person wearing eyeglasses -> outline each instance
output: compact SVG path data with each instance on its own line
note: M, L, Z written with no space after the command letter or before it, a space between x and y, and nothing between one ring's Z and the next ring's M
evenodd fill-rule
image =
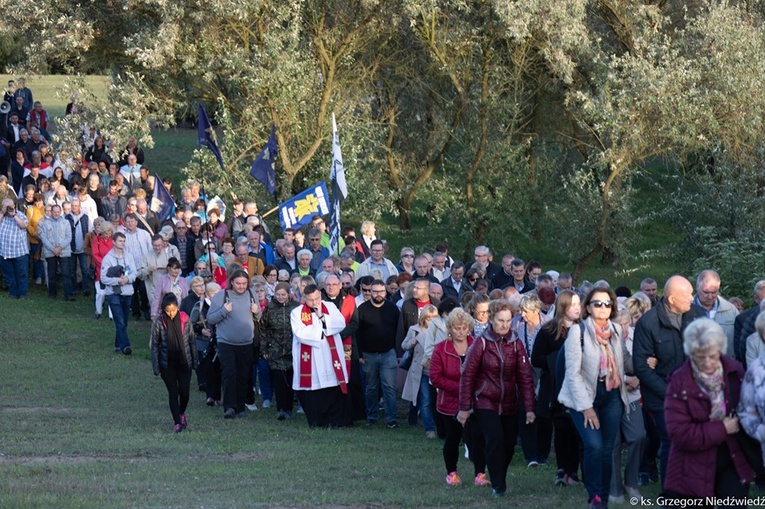
M704 270L699 273L696 283L696 296L693 303L698 305L704 309L707 317L713 320L721 326L727 338L727 350L725 354L730 357L734 357L734 324L738 311L734 305L726 299L720 296L720 287L721 283L719 274L713 270Z
M670 441L665 424L664 403L670 374L682 365L685 360L683 349L683 332L694 319L705 317L704 309L693 303L693 288L690 282L682 276L677 275L669 278L664 287L664 295L657 303L639 319L635 327L633 345L633 361L635 373L639 380L644 407L659 435L660 445L659 455L660 463L660 478L663 486L669 457ZM648 363L649 358L656 358L655 370Z
M379 238L372 241L370 249L370 256L362 263L358 267L356 271L356 281L363 277L371 275L374 269L380 272L380 279L384 280L393 275L398 275L399 271L391 260L384 257L385 250L383 242Z
M399 273L407 272L415 276L415 255L414 250L410 247L403 247L400 252L400 260L396 267Z
M624 383L625 363L631 360L623 342L621 326L611 320L616 317L616 296L611 288L597 285L587 294L582 307L583 324L570 327L564 347L566 371L558 400L569 410L570 416L584 445L584 452L582 469L590 507L598 509L606 506L612 472L612 454L623 412L629 410L626 384ZM626 366L631 372L631 365Z

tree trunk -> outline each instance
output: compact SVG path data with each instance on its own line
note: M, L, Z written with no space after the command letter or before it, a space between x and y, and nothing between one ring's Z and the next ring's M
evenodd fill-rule
M398 210L399 216L399 226L402 231L407 231L411 230L411 219L410 215L411 207L411 200L407 194L396 200L396 205Z

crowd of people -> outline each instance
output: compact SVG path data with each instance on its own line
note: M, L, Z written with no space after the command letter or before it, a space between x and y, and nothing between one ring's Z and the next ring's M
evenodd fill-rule
M700 272L694 285L679 274L666 280L660 298L656 281L647 277L636 292L601 281L575 286L571 276L506 253L497 264L489 247L477 246L470 261L453 260L444 241L418 254L412 247L401 248L397 262L370 220L342 228L341 245L331 252L329 231L321 215L303 229L284 229L279 237L268 228L254 203L234 199L226 212L208 203L198 183L191 182L182 190L173 216L162 222L149 208L155 185L163 185L172 193L172 182L155 182L145 165L144 154L132 138L116 162L97 132L79 155L53 154L42 133L48 118L32 104L25 118L35 133L22 143L4 138L3 148L16 147L8 172L0 177L0 268L11 298L27 299L29 281L46 286L49 298L57 298L60 278L65 300L92 296L96 321L106 310L115 327L114 353L130 356L129 319L151 321L151 369L166 383L174 434L185 431L193 374L210 407L220 407L224 419L246 418L251 411L275 405L279 421L294 419L296 405L311 427L378 426L399 428L399 396L408 402L407 423L423 428L425 439L442 439L446 485L462 485L458 469L460 445L465 444L475 486L490 486L495 497L507 491L507 473L519 439L526 467L535 468L555 457L555 487L584 485L590 508L641 498L639 487L660 482L663 495L676 498L732 497L740 506L756 476L763 481L762 444L765 440L765 279L754 286L754 307L720 296L720 277L713 269ZM12 110L7 123L14 127L22 115Z

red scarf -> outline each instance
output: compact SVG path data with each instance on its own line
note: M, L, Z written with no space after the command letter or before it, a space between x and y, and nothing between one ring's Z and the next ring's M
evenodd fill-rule
M305 344L300 344L300 351L299 368L300 366L299 385L302 389L311 389L312 385L312 362L311 355L312 347ZM347 394L348 390L335 342L333 336L326 337L323 333L323 337L327 339L330 350L332 363L339 385L343 394ZM313 310L303 303L301 314L301 320L304 325L312 325L313 321L312 316ZM328 309L322 301L322 315L329 315Z

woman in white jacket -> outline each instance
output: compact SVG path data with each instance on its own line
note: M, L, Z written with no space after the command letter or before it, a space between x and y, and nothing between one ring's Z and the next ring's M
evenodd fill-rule
M625 356L621 327L610 320L616 316L616 296L610 288L599 286L590 290L583 303L583 323L570 329L565 344L565 376L558 399L569 411L573 422L584 444L583 472L590 508L597 509L604 507L608 496L612 469L612 454L622 415L628 405L627 390L623 381Z

